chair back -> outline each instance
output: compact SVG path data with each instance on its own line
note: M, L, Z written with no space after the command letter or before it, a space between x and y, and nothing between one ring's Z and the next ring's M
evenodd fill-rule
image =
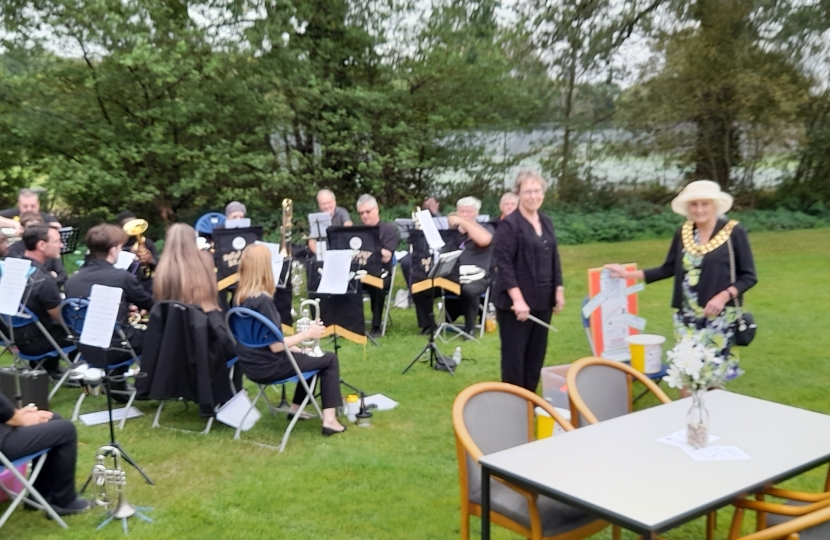
M71 340L75 343L86 362L91 365L103 369L110 369L124 365L128 365L140 360L130 345L123 332L120 325L116 322L113 328L113 335L119 334L121 346L113 346L102 348L83 344L79 341L82 333L89 305L89 300L85 298L71 297L66 299L59 305L59 313L62 324Z
M227 318L228 327L238 343L250 348L263 348L277 342L283 342L283 334L271 320L258 312L245 307L235 307L228 311Z
M39 318L29 308L22 304L18 313L26 315L25 317L16 315L11 317L12 327L16 329L22 328L39 322Z
M820 509L773 526L741 537L736 540L826 540L830 531L830 506L826 506ZM729 538L736 538L731 534Z
M461 392L457 397L453 406L453 422L456 435L457 450L462 489L466 489L469 495L480 490L481 482L480 467L477 462L481 456L517 446L534 440L534 407L539 406L555 419L568 432L574 428L548 403L537 395L517 386L505 383L490 382L472 385Z
M196 222L194 228L198 233L206 235L211 235L215 227L225 223L226 219L224 214L216 212L210 212L201 216Z
M642 373L623 363L594 356L581 359L570 366L567 376L567 387L572 410L572 419L578 419L578 425L593 424L630 413L632 409L631 388L631 379L635 378L645 385L663 404L672 401L658 386Z
M89 299L79 298L67 298L62 303L59 310L62 322L68 334L75 340L79 339L82 332L85 319L89 303Z

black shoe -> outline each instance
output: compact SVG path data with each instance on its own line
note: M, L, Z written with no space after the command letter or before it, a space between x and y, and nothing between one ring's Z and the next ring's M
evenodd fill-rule
M66 506L61 507L53 505L55 512L60 516L65 516L83 513L91 509L94 504L91 500L81 498L77 498Z
M376 338L378 337L382 337L382 332L380 328L378 327L374 327L369 331L369 335Z
M425 327L420 329L420 335L427 335L431 332L431 328L429 327Z
M322 427L322 435L326 437L329 437L333 435L344 433L347 429L346 426L343 426L343 430L339 431L331 429L332 428Z
M67 371L67 368L63 366L58 366L53 369L48 371L49 377L54 381L59 381Z

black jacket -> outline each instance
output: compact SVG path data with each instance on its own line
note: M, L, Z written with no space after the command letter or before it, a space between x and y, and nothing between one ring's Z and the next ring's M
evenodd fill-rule
M746 230L741 225L736 225L731 232L731 241L734 252L736 281L732 282L730 273L729 244L725 243L704 256L701 267L701 272L697 286L698 302L701 307L705 306L715 295L725 290L731 285L736 287L740 296L757 283L757 279L752 251L750 247ZM683 296L682 288L683 278L683 251L680 228L678 228L672 240L666 259L661 266L644 270L645 283L649 283L674 276L674 283L671 306L677 309L681 309ZM726 225L727 220L719 219L713 232L712 237ZM732 301L726 305L735 305Z
M556 287L563 285L561 265L554 228L551 219L540 212L539 216L543 231L553 237L553 265L552 272L553 280L550 297L540 297L537 288L535 276L537 263L534 246L536 232L531 224L516 210L500 222L493 239L493 250L495 281L492 295L496 308L509 310L513 303L507 291L512 288L518 287L531 310L551 310L556 304L555 295Z
M215 406L223 403L232 397L226 361L236 355L232 338L219 312L213 318L195 306L173 301L164 301L156 304L152 309L145 338L141 369L146 375L136 379L137 398L160 400L179 398L198 403L201 416L214 416Z

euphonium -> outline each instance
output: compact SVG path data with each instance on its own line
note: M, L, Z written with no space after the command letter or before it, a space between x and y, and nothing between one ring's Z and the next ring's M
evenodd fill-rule
M296 332L299 333L308 329L311 324L322 324L320 318L320 299L307 299L300 302L300 310L301 316L296 323ZM320 357L324 355L317 339L303 340L300 344L301 351L305 354L315 357ZM313 318L312 320L310 308L313 306Z
M147 221L143 219L131 219L124 224L122 228L129 237L136 237L136 241L130 250L136 255L136 260L140 261L139 255L147 250L146 245L146 239L143 233L147 231L149 225ZM149 277L151 270L149 267L141 263L142 270L145 277Z
M281 233L280 253L285 257L292 257L291 248L292 222L293 216L293 202L289 197L282 200L282 220L280 229Z

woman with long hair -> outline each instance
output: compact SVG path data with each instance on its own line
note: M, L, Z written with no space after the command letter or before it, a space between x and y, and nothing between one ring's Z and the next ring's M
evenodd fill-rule
M236 305L253 310L265 316L279 328L281 319L273 301L275 286L269 249L261 245L250 245L243 251L239 266L239 280L235 298ZM244 374L252 381L263 384L290 377L296 374L283 347L294 347L302 341L321 339L324 329L322 325L311 324L308 329L291 336L284 336L284 343L273 343L268 348L254 349L237 344L239 363ZM341 404L339 366L337 356L330 351L318 358L301 353L297 348L292 348L292 353L297 364L302 371L319 370L320 387L323 412L322 435L327 436L342 433L346 428L337 421L335 410ZM292 414L296 414L307 393L301 385L297 385L291 407Z

